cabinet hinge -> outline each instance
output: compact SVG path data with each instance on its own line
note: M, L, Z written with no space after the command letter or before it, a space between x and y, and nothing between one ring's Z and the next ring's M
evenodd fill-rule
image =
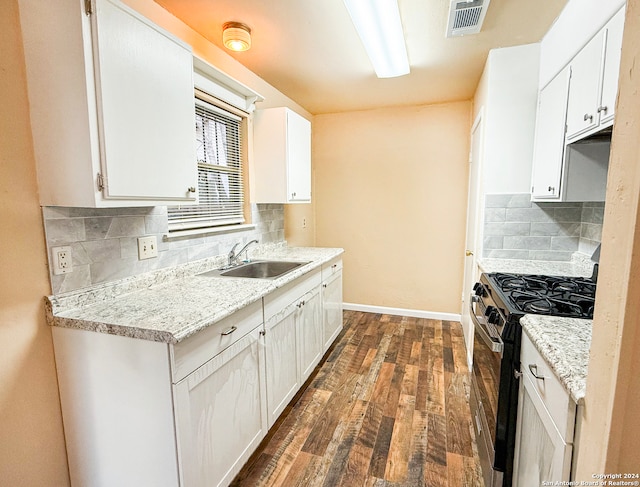
M85 12L87 16L89 16L93 13L92 4L92 0L86 0L84 1L85 7Z
M104 178L102 174L98 172L97 177L97 186L99 191L103 191L105 187L104 184Z

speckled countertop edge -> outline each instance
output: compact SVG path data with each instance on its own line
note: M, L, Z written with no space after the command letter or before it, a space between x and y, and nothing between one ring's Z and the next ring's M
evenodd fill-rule
M189 337L314 269L342 254L344 249L331 248L264 246L251 253L252 260L266 259L309 262L277 279L271 280L215 277L202 277L197 274L220 267L220 258L207 259L177 267L57 296L50 296L45 299L48 323L53 326L86 330L167 343L177 343Z
M579 405L583 402L586 390L586 382L592 331L592 320L545 316L539 315L526 315L520 319L523 329L543 358L554 372L573 400Z

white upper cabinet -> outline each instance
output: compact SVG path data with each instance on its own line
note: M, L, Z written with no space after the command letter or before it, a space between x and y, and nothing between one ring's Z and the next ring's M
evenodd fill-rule
M562 70L549 84L540 91L538 102L538 110L536 122L536 131L534 149L532 177L532 199L556 199L560 197L560 185L564 152L566 107L569 88L569 69Z
M194 140L193 58L190 47L117 0L91 0L89 15L83 8L85 3L77 0L63 0L55 2L39 2L20 0L34 145L37 164L41 204L47 206L81 206L85 207L144 206L195 201L197 184Z
M309 203L311 199L311 123L300 115L285 107L256 110L254 117L254 142L255 188L253 199L254 203Z
M575 141L613 123L617 92L623 27L624 23L624 9L621 9L609 22L575 57L571 62L571 85L567 113L567 141Z
M615 112L615 106L617 98L621 55L622 41L624 27L625 13L624 7L611 19L607 25L607 35L605 48L604 63L602 82L602 94L599 107L600 111L600 125L612 123Z

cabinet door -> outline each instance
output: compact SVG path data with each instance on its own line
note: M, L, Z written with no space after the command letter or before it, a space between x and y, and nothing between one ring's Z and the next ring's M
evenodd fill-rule
M319 362L323 353L323 327L321 317L321 299L319 289L314 289L303 296L300 302L299 312L296 314L297 318L299 338L299 354L301 377L301 383L305 381Z
M266 370L267 413L269 428L275 422L300 387L297 352L298 345L296 321L297 303L293 303L280 312L269 319L265 324Z
M567 112L567 139L571 139L596 127L599 123L598 110L600 100L600 84L602 69L603 52L605 32L601 30L575 57L571 63L571 81L569 93Z
M611 19L607 25L607 31L602 82L602 95L601 102L598 108L600 116L600 124L605 125L613 121L618 88L621 53L622 39L625 15L625 9L623 8Z
M324 329L324 345L323 352L328 349L341 331L343 326L342 278L342 272L340 271L322 284L323 325Z
M565 68L562 72L557 75L551 82L540 91L538 102L532 180L532 198L537 199L556 199L560 197L560 185L564 153L566 109L569 86L569 69Z
M288 152L287 159L288 170L287 175L288 199L292 202L302 202L311 200L311 123L296 113L291 111L287 111L287 148Z
M195 200L195 192L189 192L189 188L197 187L197 170L195 154L193 75L193 66L190 48L116 0L95 0L95 11L92 17L92 29L101 160L104 182L104 197L118 199Z
M265 374L261 328L259 327L216 356L175 385L178 446L181 469L182 487L221 486L228 485L266 434L267 428L265 406Z
M528 376L522 375L521 380L519 398L518 422L516 432L516 447L513 484L519 487L539 487L544 482L569 481L571 465L572 445L564 442L560 433L555 426L542 401L537 394Z

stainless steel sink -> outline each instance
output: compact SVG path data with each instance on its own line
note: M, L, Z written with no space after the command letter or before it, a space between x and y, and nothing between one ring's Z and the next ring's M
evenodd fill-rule
M216 276L229 277L267 279L274 279L283 275L309 262L272 261L254 261L227 269L220 269L198 274L201 276L218 277Z

